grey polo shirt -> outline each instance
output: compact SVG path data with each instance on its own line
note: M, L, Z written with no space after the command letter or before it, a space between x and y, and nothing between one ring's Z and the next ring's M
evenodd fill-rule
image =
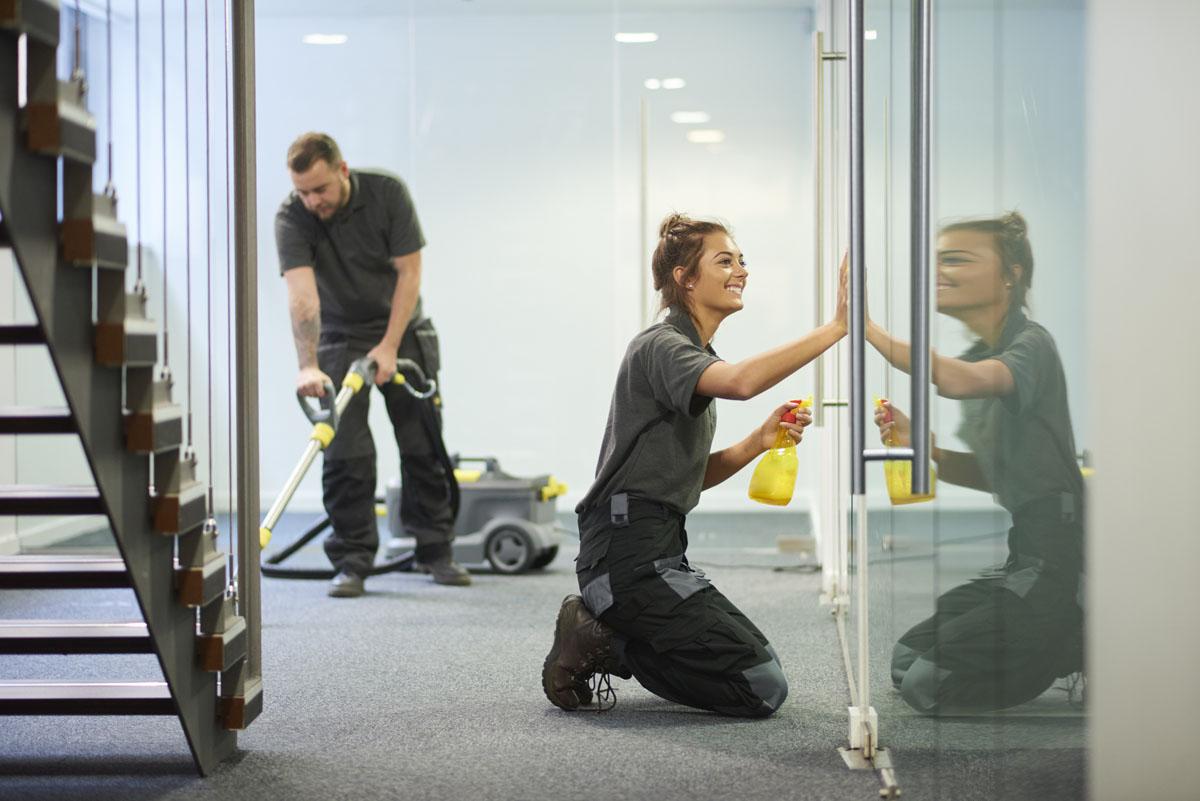
M419 250L426 245L407 186L396 176L377 170L350 170L351 195L346 205L326 224L306 209L297 193L292 192L279 208L274 222L281 274L296 267L314 267L320 305L321 332L381 336L386 330L397 279L393 259ZM411 320L423 316L419 298Z
M1083 490L1070 417L1065 375L1053 338L1044 327L1027 319L1019 309L1011 312L995 349L980 341L961 357L971 363L994 358L1007 365L1014 379L1014 391L1006 396L963 400L963 417L957 434L970 447L999 504L1012 513L1034 500L1064 493L1081 496Z
M719 359L711 347L705 347L688 313L673 309L665 320L646 329L631 340L618 372L594 483L576 510L580 514L622 492L638 498L660 502L680 513L687 514L698 502L716 425L716 412L713 398L697 395L695 389L701 373Z

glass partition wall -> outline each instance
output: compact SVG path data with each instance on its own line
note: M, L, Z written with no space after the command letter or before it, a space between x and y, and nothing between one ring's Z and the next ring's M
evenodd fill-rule
M259 182L262 259L272 263L270 220L289 186L282 154L298 132L323 129L337 137L351 165L389 168L410 184L426 232L426 308L442 329L447 442L482 443L518 475L552 470L573 488L562 508L577 501L592 478L598 429L580 433L578 420L604 420L614 370L630 338L656 311L648 267L660 220L672 210L726 219L750 264L746 311L723 324L717 352L734 356L758 352L830 318L837 295L837 265L850 244L849 0L646 2L599 0L563 4L540 1L364 3L360 16L332 15L324 3L258 0L259 80ZM866 449L884 448L874 421L874 397L889 399L905 418L913 413L905 350L912 337L912 1L862 1L862 256L865 315L874 325L865 349L861 408L850 408L849 340L773 392L771 400L815 395L818 421L802 449L795 532L814 534L823 571L822 598L840 629L850 688L830 692L829 707L870 706L877 719L866 748L887 747L901 782L937 797L937 775L986 752L989 787L1021 782L1023 771L1083 742L1078 563L1043 548L1046 538L1080 539L1074 508L1082 484L1066 477L1088 444L1082 295L1083 9L1081 0L942 0L932 3L928 255L930 343L936 354L994 363L1020 332L999 326L1000 301L1017 297L1038 348L1004 356L1014 383L1001 396L962 386L930 386L933 499L893 504L885 476L911 465L873 461L865 465L865 515L852 515L851 414L864 416ZM262 281L262 352L291 353L282 285ZM723 406L716 439L727 442L759 421L762 403ZM744 480L705 494L701 510L749 512ZM985 223L1015 210L1024 217L1031 256L999 255L999 238L1020 246L1013 217L998 234ZM262 443L300 439L302 420L280 414L261 420ZM498 428L490 415L465 412L494 398L519 399L520 410ZM264 382L290 385L290 362L263 361ZM1065 796L1081 786L1082 765L1067 758L1060 768ZM297 500L320 498L315 473ZM1033 511L1014 536L1011 511ZM264 493L282 481L264 464ZM847 739L862 751L862 720ZM1013 462L1031 448L1047 458Z
M983 756L980 784L1000 793L1016 792L1036 775L1072 798L1083 794L1084 701L1082 580L1083 498L1087 473L1086 331L1080 303L1087 284L1083 261L1083 3L965 2L932 3L930 114L930 331L934 360L929 422L935 476L932 499L890 498L888 474L911 470L906 462L867 463L865 537L856 548L862 516L852 514L850 437L838 410L851 391L844 358L826 368L829 442L823 455L845 483L826 482L822 499L828 544L823 555L826 589L840 587L852 690L869 698L877 745L887 748L904 786L938 798L938 776ZM924 268L912 255L913 169L912 151L914 4L904 0L865 0L862 43L863 241L866 334L863 397L867 448L884 447L873 419L875 396L893 399L897 413L910 414L907 364L913 271ZM829 283L838 254L849 245L846 197L838 195L851 141L847 56L848 1L834 0L821 5L817 33L827 41L825 100L826 138L823 146L825 251L820 265ZM863 724L851 713L851 736Z
M581 497L592 477L600 431L578 432L577 420L604 421L612 389L611 376L630 339L657 310L648 268L660 221L672 211L727 220L750 263L747 310L723 324L717 352L732 355L758 352L813 326L809 168L811 3L709 1L685 4L615 0L363 3L357 16L330 12L323 3L258 0L259 82L273 90L260 99L259 145L262 257L273 264L271 219L289 187L283 156L290 141L304 130L326 130L338 140L351 166L388 168L407 181L426 233L425 303L441 334L446 402L446 442L478 443L504 455L504 466L517 475L553 471L572 488L563 510ZM261 331L264 352L291 353L282 283L264 280ZM759 422L761 404L726 404L716 438L725 442ZM521 411L499 429L487 415L463 414L466 405L492 398L520 398ZM275 415L262 419L262 442L293 441L302 435L303 418ZM704 494L707 508L722 511L750 510L743 483ZM813 391L812 376L802 372L768 400L807 396ZM291 382L288 363L264 359L263 373ZM319 478L313 471L298 497L319 501ZM264 492L284 479L265 466ZM807 454L806 475L817 476L815 451ZM381 464L394 446L380 438ZM798 496L806 501L817 493L802 483Z

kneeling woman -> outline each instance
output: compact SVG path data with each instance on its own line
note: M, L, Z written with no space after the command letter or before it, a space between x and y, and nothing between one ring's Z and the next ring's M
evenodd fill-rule
M1036 698L1056 681L1083 668L1083 612L1078 602L1083 568L1084 486L1077 460L1064 369L1051 334L1021 311L1031 286L1034 261L1024 218L1015 211L997 219L963 221L943 227L938 242L937 311L963 322L979 340L960 358L935 355L932 378L941 396L963 400L963 418L957 435L971 448L967 453L932 447L942 481L988 492L1011 514L1007 562L938 597L934 614L905 633L893 649L892 680L910 706L926 714L962 715L1004 709ZM866 338L898 369L909 370L909 347L870 322ZM910 442L909 420L898 409L891 409L891 421L882 409L875 417L884 441Z
M684 516L697 504L701 491L723 482L771 446L781 424L797 442L811 417L799 410L794 425L781 419L795 404L782 404L747 438L722 451L710 452L715 429L714 398L745 400L755 397L802 368L846 334L844 279L836 319L801 339L732 365L719 359L710 344L722 320L743 307L742 295L748 274L742 255L724 225L672 215L663 222L653 260L653 278L667 316L632 339L619 369L594 484L577 508L581 543L576 571L583 596L567 596L558 614L554 642L543 668L543 688L551 703L569 711L592 701L588 680L596 673L636 678L648 690L670 701L734 716L765 717L777 710L787 696L787 683L774 650L756 626L687 562Z

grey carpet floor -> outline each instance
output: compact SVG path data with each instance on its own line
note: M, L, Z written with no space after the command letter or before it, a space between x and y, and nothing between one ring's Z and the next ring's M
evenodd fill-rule
M692 558L771 637L787 670L792 692L779 714L765 721L728 720L660 701L633 682L617 681L619 705L607 714L559 712L541 694L539 675L560 598L574 589L572 540L547 571L518 577L478 574L471 589L438 587L421 575L397 574L373 578L363 599L328 600L321 582L264 580L264 713L239 740L239 753L207 778L196 778L181 730L174 718L0 718L0 799L74 798L113 799L565 799L878 799L878 781L874 773L847 771L836 749L845 742L847 692L836 628L818 602L819 576L802 568L803 557L773 552L775 533L795 533L801 522L778 515L712 516L691 519ZM886 661L877 656L874 699L906 799L958 799L985 794L998 799L1082 798L1085 761L1083 717L1053 691L1014 713L967 720L917 718L885 685ZM881 655L889 649L888 636L928 614L933 592L918 533L897 539L872 573L879 610L871 627ZM0 593L0 617L119 619L136 614L130 592ZM0 678L158 679L152 657L7 657L0 661ZM938 580L949 582L998 546L986 537L938 558ZM308 522L300 517L279 526L281 541ZM296 558L316 564L321 555L310 551Z

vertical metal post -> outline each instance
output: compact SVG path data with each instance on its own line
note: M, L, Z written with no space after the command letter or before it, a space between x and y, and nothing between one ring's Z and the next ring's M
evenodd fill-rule
M849 84L849 257L850 263L849 286L849 335L851 351L850 384L851 494L857 496L865 493L865 403L865 322L864 149L863 40L864 35L863 0L849 0L848 64Z
M255 114L254 0L232 0L235 235L236 383L238 500L237 504L239 612L246 619L249 642L245 677L248 684L261 678L261 606L260 589L258 407L257 383L250 378L258 372L257 333L257 286Z
M814 193L813 197L814 239L814 326L822 324L824 313L824 148L824 38L822 30L815 30L813 37L814 104L813 109L813 149ZM813 424L821 428L825 422L825 358L823 354L816 360L813 414Z
M643 94L639 99L639 247L638 265L650 265L648 226L648 122L649 114L648 101ZM640 327L648 326L653 315L650 309L650 269L641 267L639 278L641 319Z
M870 724L869 625L869 603L867 529L867 515L865 491L865 257L864 66L864 0L848 0L849 145L849 252L850 264L849 287L849 332L851 352L850 391L851 488L856 558L858 658L858 719L863 757L871 758L874 753L874 732ZM852 731L851 742L856 740Z
M911 367L912 493L922 495L929 493L930 477L929 453L930 443L930 398L929 391L931 374L929 281L930 261L930 182L931 30L931 0L914 0L912 31L911 195L911 231L910 238L912 279L911 318Z

